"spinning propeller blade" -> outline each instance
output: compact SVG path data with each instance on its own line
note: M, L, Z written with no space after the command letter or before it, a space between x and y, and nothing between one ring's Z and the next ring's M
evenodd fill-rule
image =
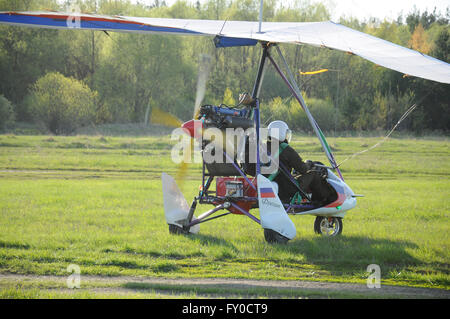
M201 54L199 62L199 68L197 84L197 89L195 102L194 107L193 119L197 119L200 111L201 104L205 96L206 86L211 68L211 56L205 54Z
M163 111L157 107L153 106L152 111L150 117L150 123L154 124L158 124L175 128L179 128L183 125L183 121L182 121L173 115L167 112ZM191 156L191 151L185 152L183 160L179 167L175 178L180 185L180 187L187 172L188 166L188 162ZM186 150L188 149L193 150L193 139L191 139L190 146L185 145L184 149Z
M199 57L199 63L197 83L196 97L194 106L193 119L195 120L199 117L200 108L204 98L206 90L206 86L209 76L211 68L211 56L202 53ZM194 149L194 138L190 138L190 146L185 145L185 150L190 149L188 152L185 151L183 161L180 165L176 177L176 179L182 188L182 183L184 182L189 166Z
M167 112L163 111L157 107L153 106L152 111L150 117L150 122L154 124L158 124L176 128L182 126L183 122L173 115Z
M199 116L201 106L205 95L207 83L211 69L211 56L202 53L199 57L199 61L197 85L193 116L193 120L197 120ZM194 150L194 137L188 140L185 140L183 159L177 171L175 179L181 188L187 174ZM184 127L183 122L171 114L153 106L150 118L150 122L154 124L159 124L175 128ZM222 152L223 150L227 150L234 155L236 148L233 143L226 139L222 131L222 136L217 136L209 142L214 147L217 152Z
M197 119L199 115L201 104L204 98L206 90L206 86L211 68L211 56L202 53L199 58L199 64L197 86L196 97L194 106L193 119ZM176 128L182 127L183 122L171 114L156 107L152 107L150 122L154 124L159 124ZM194 148L194 139L190 138L190 145L185 145L184 150L185 150L183 160L179 167L175 178L180 185L181 186L186 176L191 158Z
M200 110L201 104L204 98L206 90L206 86L211 68L211 56L205 54L201 54L199 58L199 65L197 85L195 104L194 105L193 119L197 119ZM150 122L154 124L159 124L175 128L183 126L183 122L173 115L167 112L163 111L159 108L154 106L151 113L150 118Z

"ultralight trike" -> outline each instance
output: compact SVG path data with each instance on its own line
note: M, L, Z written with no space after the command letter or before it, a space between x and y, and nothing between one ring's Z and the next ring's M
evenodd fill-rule
M269 43L262 43L263 49L259 67L251 98L253 102L240 108L206 105L202 106L197 118L183 124L183 127L191 137L195 136L197 128L204 129L212 126L221 129L232 128L255 128L256 145L261 145L259 93L264 75L267 60L269 60L305 111L311 124L319 139L332 167L316 162L314 167L322 172L323 177L336 193L332 201L320 206L313 203L309 194L299 188L295 196L288 202L283 202L279 199L277 185L261 174L261 157L258 146L254 174L249 174L247 162L238 160L237 154L230 154L225 150L213 147L204 140L201 149L203 159L208 153L218 150L223 153L222 162L207 162L203 160L202 169L202 181L199 194L189 206L174 179L166 173L162 173L162 181L165 216L171 233L198 233L200 224L231 214L245 215L262 226L266 241L273 243L284 243L294 238L296 234L295 226L288 215L315 215L314 232L327 236L333 236L341 234L343 228L342 219L348 211L356 206L356 196L345 182L322 132L309 111L303 99L296 83L279 48L275 47L288 73L287 77L270 54L270 49L274 46ZM213 208L196 217L194 215L198 204L213 204ZM279 169L295 183L293 175L280 165ZM259 207L259 219L249 212ZM215 178L216 190L210 190ZM335 169L339 177L331 171Z

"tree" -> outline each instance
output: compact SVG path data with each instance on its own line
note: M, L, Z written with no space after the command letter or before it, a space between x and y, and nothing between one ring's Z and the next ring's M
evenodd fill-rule
M427 35L421 23L419 23L416 27L411 37L409 44L411 48L422 53L427 54L431 51L431 47L428 41Z
M412 80L412 85L416 94L417 99L424 99L420 104L423 116L415 119L416 125L416 129L428 129L448 131L450 130L450 114L448 111L449 107L450 95L449 85L447 84L424 80L419 78L417 78ZM450 56L449 52L450 48L450 31L449 27L442 29L438 36L431 54L437 58L450 63Z
M436 58L446 62L450 62L450 28L448 27L441 30L437 37L433 54Z
M78 128L93 123L95 119L95 101L98 93L91 91L89 87L82 82L72 78L65 77L59 73L49 73L41 78L33 85L29 101L29 107L34 118L38 123L42 123L51 132L55 134L71 134Z
M238 93L252 91L262 50L260 45L246 47L216 48L209 37L191 37L70 30L51 30L0 26L0 92L13 105L17 121L32 121L29 105L36 81L49 73L58 73L82 82L92 91L98 92L95 108L97 123L145 122L153 105L185 120L192 118L200 54L208 54L213 57L211 74L207 83L204 102L217 105L225 101L231 106L231 91L237 99ZM330 129L330 122L335 130L388 128L405 110L406 104L421 101L421 105L404 124L410 129L448 129L448 85L406 77L401 73L377 66L361 58L338 51L308 46L279 45L302 91L306 93L312 112L324 130ZM260 0L181 0L167 7L163 1L99 0L0 0L0 11L54 10L67 11L71 5L77 4L82 12L112 15L169 18L240 20L258 21ZM394 21L364 20L342 17L339 23L403 46L408 46L444 61L449 61L449 9L443 14L432 11L420 12L416 9L412 14L401 16ZM271 116L283 114L292 127L305 130L308 125L302 109L293 106L291 93L269 62L260 95L263 124ZM264 5L264 22L301 22L330 20L330 8L322 4L313 4L309 1L295 0L287 4L274 0L265 0ZM314 76L301 75L299 71L317 70L325 67L331 71Z
M0 130L4 130L5 129L14 122L14 118L15 119L13 106L10 101L9 101L2 95L0 95Z

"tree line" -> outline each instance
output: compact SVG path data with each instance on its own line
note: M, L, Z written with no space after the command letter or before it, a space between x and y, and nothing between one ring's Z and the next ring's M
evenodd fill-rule
M194 104L199 55L204 52L212 56L212 67L204 103L234 105L240 92L251 92L261 52L260 46L216 49L211 38L201 37L108 33L99 31L57 30L0 26L0 129L13 126L15 122L30 122L42 125L55 134L70 134L79 126L107 123L146 123L152 107L158 107L184 120L191 119ZM415 132L438 131L447 133L450 128L450 89L449 85L407 76L378 66L361 58L337 51L306 46L280 45L305 96L312 113L324 131L368 130L389 130L413 103L419 104L411 116L401 125L401 129ZM209 0L203 3L179 1L168 7L164 1L155 0L151 6L124 0L80 0L76 1L40 0L0 0L0 11L25 11L44 10L67 11L76 4L84 12L113 15L178 18L238 20L257 20L259 12L259 0ZM342 17L339 22L344 25L418 51L450 63L450 7L445 13L414 10L391 21ZM309 131L310 127L305 115L275 72L268 67L261 94L262 120L266 124L273 119L285 119L293 130ZM280 5L274 0L265 0L264 5L264 21L303 22L331 20L330 10L323 4L311 4L306 1L295 1L289 6ZM314 75L302 75L301 72L318 70L324 68L330 71Z

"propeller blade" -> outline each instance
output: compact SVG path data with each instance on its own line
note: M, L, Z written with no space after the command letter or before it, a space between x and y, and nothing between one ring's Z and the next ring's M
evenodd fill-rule
M176 128L182 126L183 122L173 115L158 108L154 106L153 105L152 110L150 117L150 123L163 125Z
M190 145L185 145L184 149L185 151L183 155L183 160L180 164L177 171L175 178L180 188L182 188L189 168L189 164L191 161L192 155L194 151L194 140L195 139L191 138L189 144Z
M202 53L200 56L198 77L197 84L196 99L195 101L193 118L197 119L199 114L200 108L206 92L206 87L211 67L211 56ZM181 127L184 123L174 116L167 112L163 111L156 107L153 107L152 110L150 122L156 124L160 124L173 127ZM183 160L179 166L175 179L181 188L182 187L189 168L189 163L191 162L191 158L194 151L194 138L190 138L190 146L186 145L185 150L190 150L185 152Z
M205 95L206 90L206 86L211 68L212 57L206 54L200 54L199 69L197 84L197 89L194 110L193 118L197 120L199 113L201 104Z

